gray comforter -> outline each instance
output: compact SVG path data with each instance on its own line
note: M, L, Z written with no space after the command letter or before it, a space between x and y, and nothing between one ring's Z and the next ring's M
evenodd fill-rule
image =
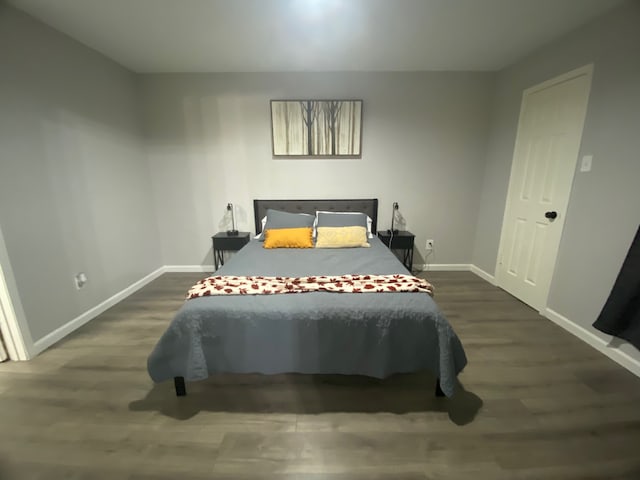
M195 298L184 303L148 358L148 372L156 383L181 375L188 381L204 379L215 373L256 373L271 374L292 372L312 374L357 374L380 378L396 373L430 370L439 377L442 390L448 397L454 393L457 375L466 365L466 357L461 343L450 325L431 297L423 293L341 293L312 292L295 294L265 295L235 295ZM215 275L276 275L289 276L408 273L395 256L376 238L371 238L371 248L327 249L264 249L261 242L253 240L217 271Z

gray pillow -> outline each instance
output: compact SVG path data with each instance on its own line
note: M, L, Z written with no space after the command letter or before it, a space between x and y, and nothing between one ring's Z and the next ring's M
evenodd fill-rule
M303 213L299 214L290 213L271 209L268 209L266 216L267 220L263 232L260 233L259 240L264 240L264 231L271 229L296 228L313 227L315 216L313 215Z

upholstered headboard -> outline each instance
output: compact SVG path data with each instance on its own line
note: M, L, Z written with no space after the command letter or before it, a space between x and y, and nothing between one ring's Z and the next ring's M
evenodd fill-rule
M266 214L267 209L273 209L293 213L304 213L315 214L316 211L326 211L347 212L351 211L364 213L372 219L372 234L377 233L377 225L378 199L338 199L334 200L328 199L323 200L254 200L254 211L255 229L256 233L261 232L261 220Z

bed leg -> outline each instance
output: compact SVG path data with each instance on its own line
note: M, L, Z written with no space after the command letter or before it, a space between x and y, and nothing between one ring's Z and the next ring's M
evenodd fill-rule
M186 389L184 377L178 376L180 377L174 377L174 387L175 385L176 396L186 396Z
M445 397L445 393L442 391L439 378L436 381L435 396L438 397Z

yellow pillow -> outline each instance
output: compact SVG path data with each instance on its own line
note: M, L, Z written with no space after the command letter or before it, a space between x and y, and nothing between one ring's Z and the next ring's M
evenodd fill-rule
M267 229L265 232L264 248L313 248L312 231L312 227L305 227L303 228Z
M367 232L366 227L360 226L347 226L345 227L317 227L317 233L316 248L334 248L357 247L371 247L367 241Z

